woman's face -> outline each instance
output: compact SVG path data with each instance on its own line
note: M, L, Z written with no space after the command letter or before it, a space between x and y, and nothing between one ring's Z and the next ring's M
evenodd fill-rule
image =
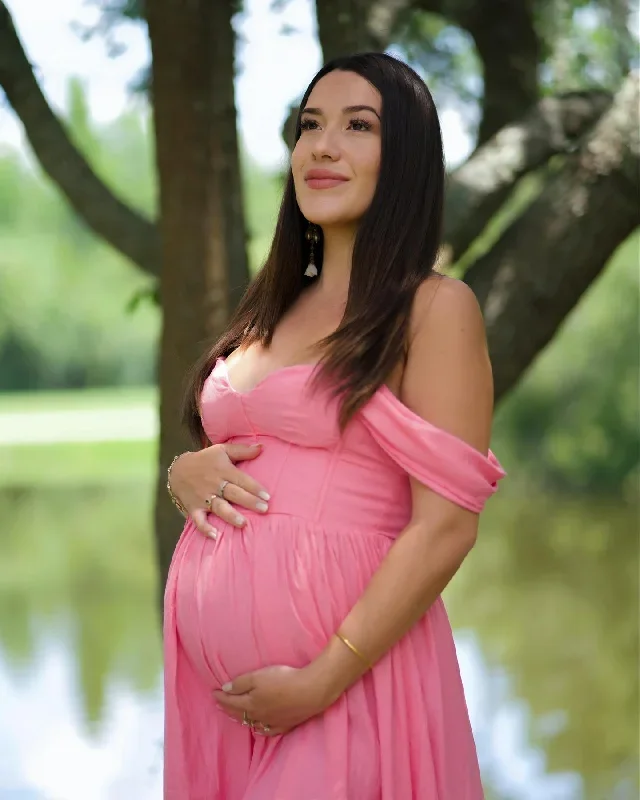
M343 225L358 222L372 202L378 179L381 149L381 97L377 90L357 73L335 70L325 76L314 86L301 116L301 135L292 153L291 164L298 204L306 219L321 226Z

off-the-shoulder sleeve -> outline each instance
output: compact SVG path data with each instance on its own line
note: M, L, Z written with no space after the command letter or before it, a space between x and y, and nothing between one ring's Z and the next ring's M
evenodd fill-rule
M425 421L397 399L390 390L383 387L362 410L363 421L375 440L397 464L413 477L439 494L460 506L475 512L482 510L486 501L497 489L498 481L506 475L492 451L486 456L461 439Z

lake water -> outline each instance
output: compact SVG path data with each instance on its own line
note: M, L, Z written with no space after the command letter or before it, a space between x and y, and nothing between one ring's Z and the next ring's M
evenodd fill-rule
M504 489L491 501L483 518L479 543L446 594L489 800L636 800L638 795L638 510L622 502L596 503L540 495L528 497ZM94 488L3 489L0 498L0 800L161 800L162 714L160 637L150 524L151 506L149 484L112 484Z

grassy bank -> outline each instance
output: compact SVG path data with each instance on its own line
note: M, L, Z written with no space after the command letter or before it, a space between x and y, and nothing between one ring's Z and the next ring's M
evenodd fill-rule
M25 392L10 392L0 393L0 414L27 411L35 413L41 413L59 410L71 411L75 410L126 409L136 406L153 406L157 399L157 391L155 387L123 387L96 388L72 390Z
M105 485L112 483L152 480L156 453L156 441L140 442L115 442L58 443L47 445L31 445L4 447L0 448L0 488L14 487L65 486Z
M0 444L0 487L79 486L151 480L157 451L155 439L128 441L119 441L116 429L110 441L91 441L91 431L84 442L65 442L65 430L59 430L59 441L48 443ZM153 388L124 388L0 395L0 431L5 423L18 419L20 425L29 426L31 418L34 425L46 415L58 412L94 412L96 433L101 432L101 411L125 415L143 409L151 412L155 406L156 392Z

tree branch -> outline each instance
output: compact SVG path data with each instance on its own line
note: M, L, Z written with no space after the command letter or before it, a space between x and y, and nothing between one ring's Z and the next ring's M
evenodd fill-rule
M538 99L538 65L541 57L539 40L534 23L532 0L428 0L408 0L407 4L416 9L442 16L469 33L473 39L483 67L484 93L478 139L481 144L511 121L524 115Z
M597 120L611 104L612 97L604 92L595 91L586 93L572 93L559 97L543 99L525 118L507 126L473 154L469 159L448 177L445 219L445 239L452 251L451 261L457 260L477 238L513 190L515 182L523 176L545 164L553 155L569 150L575 143Z
M637 125L637 109L640 103L640 75L634 74L627 78L610 108L603 116L578 152L571 155L563 167L526 211L507 229L493 249L478 260L464 278L474 290L484 310L490 349L495 370L496 399L502 397L516 382L535 357L550 340L566 316L574 307L584 292L603 269L618 245L640 225L640 132Z
M31 146L43 169L60 190L77 213L95 232L146 272L154 276L159 274L160 266L158 233L155 225L121 201L105 186L73 144L60 121L49 106L38 84L5 4L0 0L0 85L4 90L9 102L22 123Z

